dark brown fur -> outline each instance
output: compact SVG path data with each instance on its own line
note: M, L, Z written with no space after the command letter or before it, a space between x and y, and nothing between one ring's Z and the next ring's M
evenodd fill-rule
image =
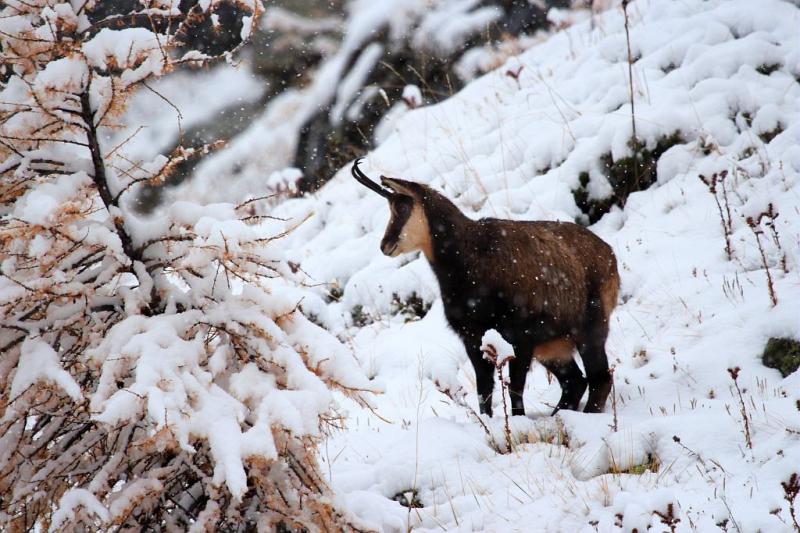
M615 257L610 247L590 231L574 223L515 221L487 218L472 221L444 196L426 186L402 180L385 178L383 183L396 194L391 199L393 215L381 246L386 254L395 251L404 220L397 212L396 206L411 199L422 207L428 227L430 247L425 252L439 282L447 320L462 340L475 370L482 412L491 414L491 397L493 385L493 367L482 358L480 350L481 338L488 329L496 329L514 346L517 357L509 366L513 414L524 414L522 395L526 375L534 354L557 377L562 389L562 396L556 409L576 409L588 383L590 391L585 411L602 412L611 388L605 345L610 315L616 303L619 280ZM585 378L572 357L572 346L578 349L586 370Z

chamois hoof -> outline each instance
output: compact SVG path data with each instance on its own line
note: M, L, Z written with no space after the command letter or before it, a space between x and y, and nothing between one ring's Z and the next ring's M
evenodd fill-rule
M587 404L584 409L585 414L586 413L601 413L605 410L604 409L605 406L601 406L589 404Z

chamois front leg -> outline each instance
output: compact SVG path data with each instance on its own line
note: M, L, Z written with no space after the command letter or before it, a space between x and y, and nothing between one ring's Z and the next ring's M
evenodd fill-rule
M475 372L479 408L481 413L492 417L492 397L494 385L494 375L495 371L494 366L487 361L483 359L483 354L481 350L481 337L476 335L469 334L462 337L466 351Z
M480 361L476 367L476 380L479 404L481 413L492 417L492 399L494 384L494 368L485 361Z
M526 379L530 367L533 351L533 344L529 342L519 342L514 345L515 357L509 364L509 393L511 401L512 411L512 415L517 416L521 416L525 415L523 395Z

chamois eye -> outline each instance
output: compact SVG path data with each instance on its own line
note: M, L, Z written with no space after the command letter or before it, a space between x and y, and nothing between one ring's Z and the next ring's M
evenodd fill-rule
M396 212L401 215L403 215L407 214L410 210L410 203L406 202L398 202L395 207Z

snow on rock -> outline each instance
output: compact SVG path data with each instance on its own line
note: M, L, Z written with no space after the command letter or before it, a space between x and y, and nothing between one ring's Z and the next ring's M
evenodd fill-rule
M16 398L31 386L43 381L57 386L78 403L82 398L81 388L68 372L62 368L58 355L48 343L33 337L27 337L23 343L21 349L20 359L10 387L10 398Z
M785 378L760 364L760 354L769 336L800 337L800 217L800 164L796 33L800 11L793 3L772 0L761 3L688 0L684 2L633 2L629 5L637 136L648 149L676 134L657 164L656 183L615 207L591 228L614 247L622 277L621 300L611 320L607 349L615 374L614 400L601 415L565 411L548 418L561 390L540 364L533 363L524 396L528 418L511 418L514 452L500 455L493 446L501 420L489 420L488 435L472 414L477 410L474 375L459 340L446 324L435 277L425 259L412 254L395 258L383 257L378 246L389 216L385 200L352 180L347 167L314 196L285 201L271 213L301 224L288 236L282 250L317 297L307 297L301 305L354 350L357 362L384 390L367 410L337 395L348 429L327 439L325 461L332 486L362 520L383 531L427 530L494 531L522 530L565 531L665 530L673 515L676 531L713 530L720 524L743 531L789 531L788 507L780 485L800 463L797 374ZM471 217L586 221L572 191L584 185L590 198L603 198L612 188L605 163L630 157L631 115L624 20L621 9L613 8L552 35L440 104L402 112L382 125L381 143L361 167L372 178L385 174L427 183L450 197ZM758 238L745 219L765 213L771 203L777 215L772 231L764 218ZM699 178L723 173L727 204L720 184L717 198ZM739 366L741 400L727 369ZM764 259L779 301L770 303ZM409 315L415 296L432 307ZM726 256L724 230L730 233L732 258ZM748 420L752 449L745 436L744 416ZM401 505L414 494L416 509Z

